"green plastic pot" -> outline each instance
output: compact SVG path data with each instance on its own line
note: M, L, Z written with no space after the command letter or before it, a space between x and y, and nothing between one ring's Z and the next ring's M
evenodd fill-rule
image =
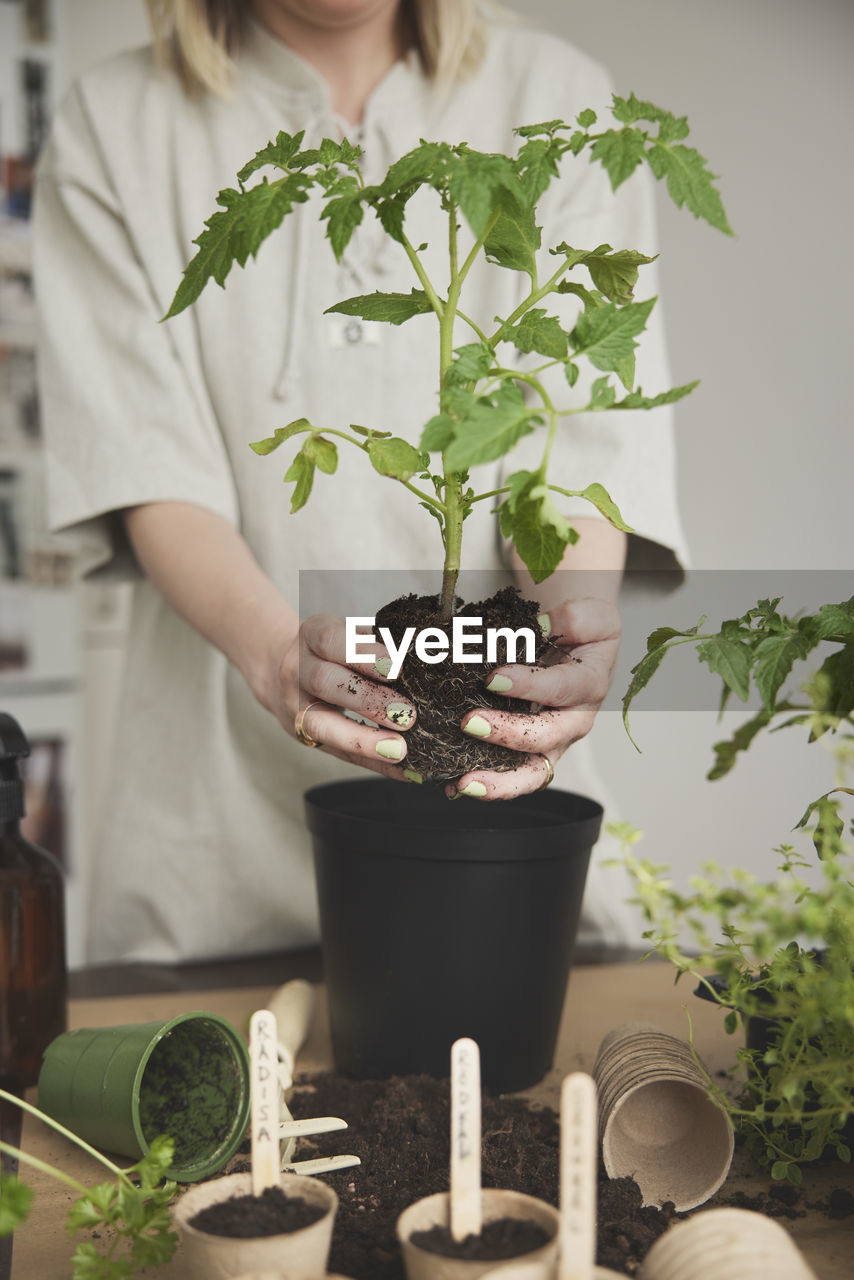
M175 1141L175 1157L167 1176L182 1182L195 1182L218 1172L236 1151L247 1128L250 1102L248 1049L235 1028L226 1020L211 1013L191 1012L164 1021L68 1031L55 1039L46 1049L38 1084L39 1107L95 1147L137 1159L148 1152L152 1140L165 1133Z

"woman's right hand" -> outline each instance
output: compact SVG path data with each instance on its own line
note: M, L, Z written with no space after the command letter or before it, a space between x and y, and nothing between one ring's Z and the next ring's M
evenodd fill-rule
M375 644L373 657L362 663L346 663L345 621L331 614L315 614L304 621L282 657L270 708L286 730L306 745L313 743L328 753L393 778L403 779L406 748L405 731L415 722L416 710L411 701L385 685L385 678L373 662L388 656L382 644ZM345 710L375 722L378 727L364 724L344 714ZM365 640L359 644L363 652L372 648ZM421 780L410 771L407 781ZM302 733L297 731L299 713Z

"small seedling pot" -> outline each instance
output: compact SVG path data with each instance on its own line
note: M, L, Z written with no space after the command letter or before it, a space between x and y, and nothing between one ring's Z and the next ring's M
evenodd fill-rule
M313 839L334 1060L338 1070L364 1079L412 1073L446 1077L451 1044L469 1036L480 1045L484 1085L498 1092L518 1091L540 1081L552 1063L571 962L590 854L599 832L603 810L597 802L555 789L496 804L461 798L452 802L434 788L362 780L322 785L305 793L307 820Z
M523 1262L532 1268L532 1280L551 1280L556 1265L560 1219L557 1210L540 1199L514 1191L485 1188L482 1192L482 1219L484 1224L505 1218L528 1219L543 1227L550 1237L545 1245L516 1259L499 1262L495 1259L481 1260L449 1258L426 1249L412 1242L411 1235L438 1226L448 1227L450 1218L450 1197L448 1193L439 1193L417 1201L402 1213L397 1224L397 1234L402 1249L407 1280L474 1280L498 1269L503 1276L505 1267Z
M94 1146L136 1159L148 1152L151 1140L165 1133L175 1141L175 1157L167 1176L183 1182L197 1181L218 1172L239 1147L247 1127L250 1100L248 1051L237 1030L218 1015L194 1011L165 1021L69 1031L56 1038L46 1049L38 1084L38 1101L41 1109Z
M705 1211L685 1221L674 1224L653 1244L639 1271L639 1280L754 1280L767 1277L777 1280L816 1280L816 1276L783 1226L762 1214L742 1209L721 1207Z
M231 1199L252 1194L252 1175L247 1173L226 1176L192 1188L181 1197L174 1208L174 1221L180 1236L184 1271L188 1280L232 1280L257 1274L275 1277L283 1276L290 1280L318 1280L325 1276L338 1198L329 1186L311 1177L291 1174L283 1174L279 1184L286 1195L298 1197L325 1209L324 1216L310 1225L295 1231L271 1236L238 1239L214 1235L191 1225L191 1220L204 1209Z
M706 1202L723 1183L729 1170L734 1148L732 1125L725 1111L709 1096L705 1078L688 1044L647 1024L630 1023L614 1030L602 1041L593 1070L599 1098L599 1123L604 1165L610 1178L632 1176L640 1188L645 1205L660 1205L671 1200L677 1211L686 1211Z

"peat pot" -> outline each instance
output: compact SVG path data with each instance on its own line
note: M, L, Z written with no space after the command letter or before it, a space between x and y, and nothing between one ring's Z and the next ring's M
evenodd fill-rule
M419 1072L446 1078L452 1042L471 1036L480 1046L483 1084L498 1092L521 1090L538 1082L551 1067L571 962L590 854L599 832L603 811L597 801L554 789L496 804L461 798L450 802L440 790L379 780L359 780L317 786L305 794L307 820L313 839L334 1060L338 1070L364 1079Z

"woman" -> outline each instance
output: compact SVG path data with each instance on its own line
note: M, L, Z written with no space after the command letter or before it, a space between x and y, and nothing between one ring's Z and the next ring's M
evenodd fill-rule
M167 66L157 67L150 49L121 56L83 77L61 109L39 171L35 264L43 320L42 391L53 523L76 531L89 572L142 567L135 593L115 767L94 881L91 958L177 959L303 945L317 937L314 900L300 796L307 785L341 776L344 760L399 779L406 758L398 697L371 668L346 668L340 619L297 612L299 571L433 569L436 552L408 494L342 454L334 486L291 520L277 468L246 447L298 415L329 426L365 422L416 439L435 402L435 356L404 327L349 345L324 309L351 293L411 288L407 261L376 225L362 224L339 267L328 250L314 207L302 205L244 272L232 272L226 297L210 288L188 314L159 326L216 194L271 136L305 129L307 145L344 133L364 148L363 172L371 182L424 135L490 151L513 150L513 126L608 106L610 88L602 70L568 45L454 0L149 0ZM527 764L511 773L468 773L448 789L497 800L547 784L563 751L587 733L610 682L618 640L615 589L626 555L626 539L583 504L565 507L582 536L560 573L535 590L553 630L585 660L536 671L502 668L514 692L546 706L540 718L485 712L492 741L528 751ZM637 546L679 554L682 540L673 496L673 458L667 410L656 410L639 424L602 413L564 433L560 447L571 461L574 488L599 479L617 495L630 487ZM600 168L579 163L544 203L544 241L653 249L652 199L640 175L614 196ZM473 568L498 568L501 558L497 529L484 517L467 525L466 557ZM513 273L484 270L476 280L484 315L506 314ZM642 346L644 386L669 386L659 327L654 324ZM343 715L345 707L378 722L374 730ZM423 211L426 241L439 212Z

